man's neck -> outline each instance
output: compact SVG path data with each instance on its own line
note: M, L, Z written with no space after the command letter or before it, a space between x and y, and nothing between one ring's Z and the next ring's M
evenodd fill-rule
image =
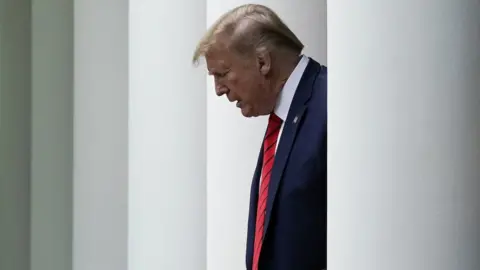
M302 57L301 55L293 57L286 59L277 65L282 69L279 69L277 82L275 86L275 91L277 95L281 92L281 90L293 72L300 61Z

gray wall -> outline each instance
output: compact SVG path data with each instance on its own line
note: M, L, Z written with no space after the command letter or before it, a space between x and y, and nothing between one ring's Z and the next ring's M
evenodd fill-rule
M1 27L0 38L1 42L0 49L0 72L1 76L0 83L0 168L0 270L27 270L29 266L30 202L30 145L31 113L30 109L31 97L30 85L31 81L30 33L30 0L0 0L0 23Z

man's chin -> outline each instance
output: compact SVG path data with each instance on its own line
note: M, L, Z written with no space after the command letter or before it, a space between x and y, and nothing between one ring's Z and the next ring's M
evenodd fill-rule
M255 115L251 109L247 107L243 107L245 108L241 108L241 112L243 116L249 118L258 116L256 115Z

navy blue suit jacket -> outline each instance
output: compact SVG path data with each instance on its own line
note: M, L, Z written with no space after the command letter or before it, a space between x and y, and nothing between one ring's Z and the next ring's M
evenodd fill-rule
M320 270L326 268L327 228L327 101L327 69L311 58L295 93L281 136L276 154L270 181L264 230L264 241L259 260L259 270ZM261 151L252 183L248 227L246 258L247 270L252 268L256 213L258 196L258 191L263 155Z

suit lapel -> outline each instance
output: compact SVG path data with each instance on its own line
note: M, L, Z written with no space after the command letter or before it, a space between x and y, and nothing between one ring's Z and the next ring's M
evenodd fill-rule
M283 173L288 162L289 157L297 135L308 107L307 104L310 98L314 82L320 69L320 65L311 59L304 73L294 96L287 118L284 123L284 127L281 136L275 157L274 165L271 176L268 195L264 231L264 235L266 235L270 221L273 207L277 192L283 176Z

